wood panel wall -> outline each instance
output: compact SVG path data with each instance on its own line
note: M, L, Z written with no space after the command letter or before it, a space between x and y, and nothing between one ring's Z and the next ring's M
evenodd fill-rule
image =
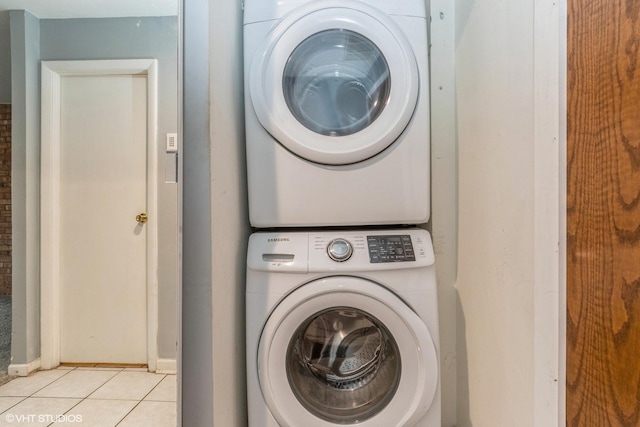
M567 188L567 426L640 426L640 59L640 0L569 0L568 5Z

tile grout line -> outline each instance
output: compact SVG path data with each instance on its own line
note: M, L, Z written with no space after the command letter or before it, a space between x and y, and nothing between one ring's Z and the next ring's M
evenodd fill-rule
M137 402L137 403L114 427L117 427L135 410L144 400L156 387L158 387L161 382L166 378L167 374L164 374L163 378L141 399Z
M101 388L103 387L113 380L119 375L123 372L125 372L124 370L120 370L114 375L98 387L90 393L89 394L85 399L88 399L94 394Z
M28 396L13 396L16 397L23 397L20 401L1 413L3 414L10 410L19 404L30 398L33 399L48 399L51 397L41 397L33 396L37 393L41 391L45 388L51 385L67 375L75 369L75 368L71 369L64 369L65 373L59 377L45 385L41 388L35 391ZM66 414L70 410L79 404L83 400L80 400L68 410L64 413ZM56 422L51 422L53 423L47 425L47 427L53 426ZM65 398L68 399L74 399L72 398ZM22 377L27 379L28 377ZM41 370L37 372L42 372Z
M21 398L21 400L20 400L7 409L1 413L0 414L1 415L6 413L22 402L30 397L31 396L0 396L1 397L14 397Z
M105 385L121 372L120 371L104 382L91 391L88 395L84 397L62 396L60 398L72 398L84 400L97 391L97 390ZM65 374L41 389L37 391L29 397L38 398L57 398L61 396L36 396L34 395L41 391L45 388L50 386L67 375ZM86 369L77 370L77 368L72 369L68 371L70 372L76 370L82 375L83 372L102 372L102 370L84 370Z
M66 411L65 411L63 415L65 415L67 414L74 408L84 401L86 399L80 399L78 402ZM49 427L54 426L55 424L55 422L53 422L46 427Z
M19 403L29 398L37 398L35 394L41 391L55 382L67 375L69 375L67 374L73 370L67 370L69 371L57 378L38 389L32 393L26 396L0 396L1 397L23 397L23 398ZM15 379L24 378L26 382L26 379L30 377L28 376L24 377L19 377ZM2 414L3 414L13 407L13 406L9 408L1 413ZM36 374L39 372L45 372L43 371L37 371L33 373ZM11 381L7 383L4 385L12 383L11 382Z
M29 397L35 398L35 394L41 391L45 388L56 382L62 378L66 376L71 372L74 370L72 369L73 370L68 370L62 375L44 386L31 394ZM42 371L36 371L39 372L44 372ZM29 376L25 377L23 378L29 378L27 377Z
M163 376L154 387L152 387L150 391L140 400L141 402L153 392L160 384L166 378L167 374L155 374L158 375L163 375Z
M142 401L143 400L139 400L131 409L131 410L126 413L117 423L114 427L118 427L135 409L139 406Z

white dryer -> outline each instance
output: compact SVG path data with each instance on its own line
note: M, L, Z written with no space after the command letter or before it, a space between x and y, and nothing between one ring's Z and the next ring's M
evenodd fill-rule
M394 224L418 224L428 221L430 206L430 148L427 17L424 0L244 0L245 119L250 220L254 227L277 227Z
M366 427L437 427L441 426L437 290L432 246L429 234L421 229L391 230L255 233L249 238L246 303L248 402L249 427L351 426Z

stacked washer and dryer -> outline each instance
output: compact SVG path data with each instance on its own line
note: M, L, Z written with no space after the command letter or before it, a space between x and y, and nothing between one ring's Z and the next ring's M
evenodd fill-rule
M244 0L245 118L250 222L258 231L251 235L248 246L246 295L247 325L247 383L249 427L303 426L436 427L441 426L437 290L432 243L428 232L415 226L427 222L430 210L430 170L427 13L423 0Z

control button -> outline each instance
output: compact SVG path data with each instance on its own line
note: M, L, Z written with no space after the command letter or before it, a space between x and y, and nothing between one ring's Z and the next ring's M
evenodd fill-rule
M347 240L340 238L332 240L327 247L327 253L329 257L333 260L337 262L343 262L349 259L353 253L353 248L351 244Z

